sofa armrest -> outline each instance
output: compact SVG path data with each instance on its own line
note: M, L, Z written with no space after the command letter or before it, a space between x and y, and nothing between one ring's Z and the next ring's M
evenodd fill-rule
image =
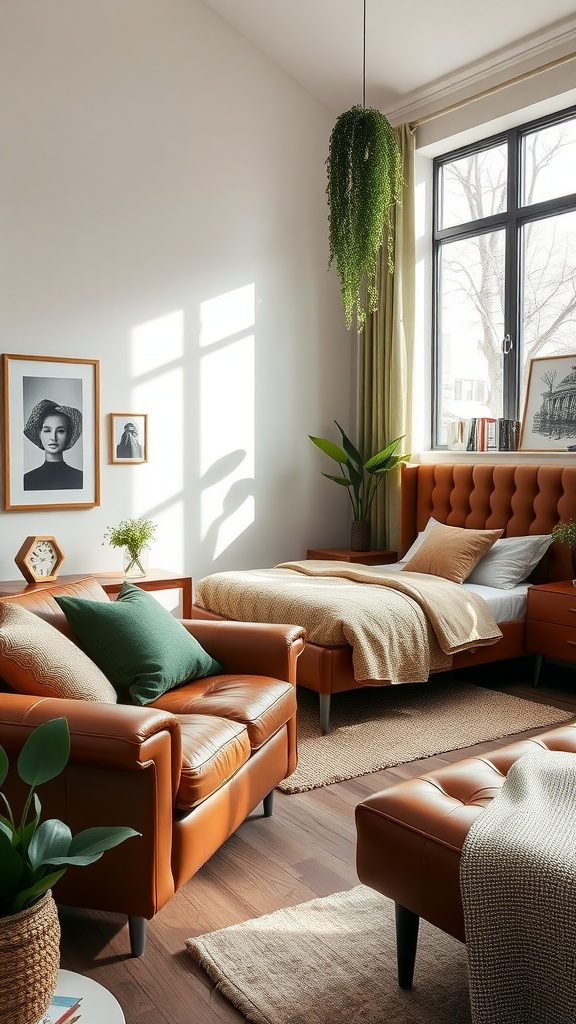
M139 770L148 758L145 747L154 736L165 733L167 737L166 750L168 754L173 793L177 793L181 768L181 741L180 726L177 718L168 712L128 705L95 703L82 700L32 696L12 693L0 693L0 743L9 755L18 753L32 730L43 722L59 717L65 717L68 722L71 744L69 762L105 765L112 768Z
M226 620L194 620L183 620L183 624L209 654L221 664L225 672L267 676L296 683L296 660L304 648L306 633L303 627L294 625L245 622Z
M129 826L142 834L105 853L104 858L85 868L70 868L57 884L55 896L60 903L150 918L175 893L171 862L175 801L181 769L181 737L179 721L173 714L155 709L54 698L43 698L0 692L0 743L8 753L11 768L2 790L20 806L26 791L16 776L16 756L33 728L45 721L64 715L68 721L71 739L70 759L63 773L39 788L43 818L58 818L66 822L74 834L92 826L113 825Z

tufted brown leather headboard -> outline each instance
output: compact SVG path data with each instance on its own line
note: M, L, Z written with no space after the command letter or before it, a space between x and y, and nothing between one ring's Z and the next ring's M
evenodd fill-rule
M506 536L549 533L559 520L576 519L576 465L524 465L442 464L403 465L401 484L402 517L401 532L401 555L409 548L419 531L423 530L430 516L447 525L480 529L503 528ZM539 568L537 579L555 580L572 578L570 553L566 546L554 543Z

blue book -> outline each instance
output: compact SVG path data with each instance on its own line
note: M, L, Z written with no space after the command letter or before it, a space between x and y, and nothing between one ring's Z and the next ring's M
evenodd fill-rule
M38 1024L63 1024L72 1017L75 1012L79 1010L82 997L59 995L55 994L43 1016L39 1019Z

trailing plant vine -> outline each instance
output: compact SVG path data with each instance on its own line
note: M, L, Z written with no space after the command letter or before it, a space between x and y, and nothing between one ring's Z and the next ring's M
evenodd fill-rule
M401 202L403 182L402 158L394 130L380 111L356 105L339 116L330 136L327 164L328 185L326 190L329 204L329 267L334 264L340 280L347 329L351 328L354 311L358 333L363 329L368 312L375 312L378 307L377 275L378 257L386 228L388 265L391 273L394 268L394 241L391 215L394 205Z

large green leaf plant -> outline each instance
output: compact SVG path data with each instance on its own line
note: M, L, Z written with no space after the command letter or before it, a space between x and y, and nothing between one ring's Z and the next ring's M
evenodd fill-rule
M99 859L105 851L120 844L126 839L141 834L130 828L117 826L88 828L73 837L68 826L57 819L40 820L41 804L36 791L36 787L55 778L63 771L69 759L70 739L68 724L66 718L56 718L40 725L29 735L20 752L17 763L19 778L30 787L18 819L5 794L0 791L0 806L5 813L0 813L0 918L11 916L35 904L59 879L70 865L86 866ZM4 784L10 763L5 751L0 745L0 787Z
M365 460L338 423L334 421L342 436L342 446L329 440L309 435L310 439L327 455L340 465L343 475L338 476L322 472L326 478L347 488L352 506L354 520L365 521L369 519L371 507L378 487L386 474L400 463L407 460L410 456L394 454L404 434L395 439L383 450Z

